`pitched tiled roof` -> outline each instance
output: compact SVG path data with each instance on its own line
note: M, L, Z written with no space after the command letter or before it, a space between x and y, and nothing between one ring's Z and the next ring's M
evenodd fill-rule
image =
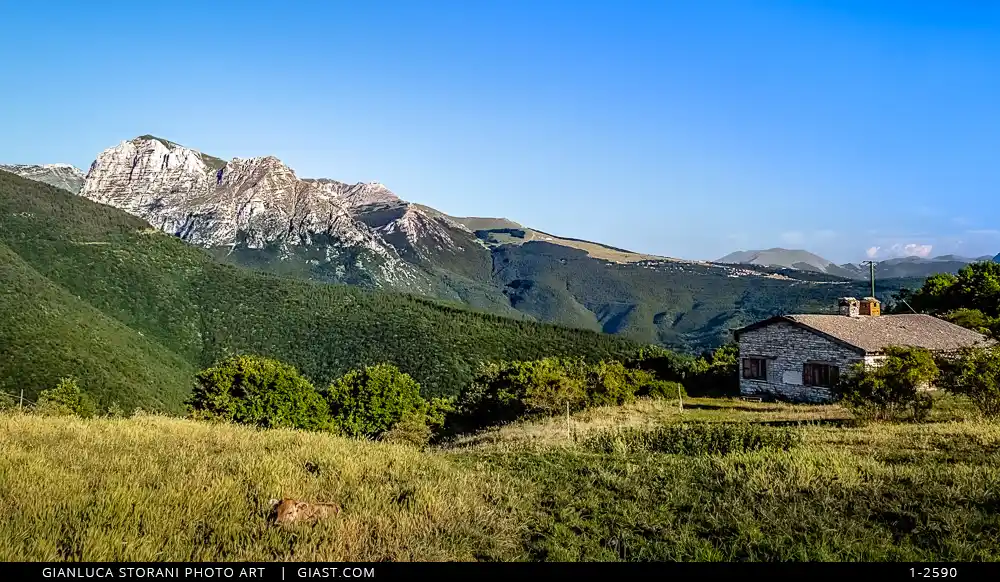
M737 334L756 327L779 321L787 321L813 330L869 353L877 353L890 346L907 346L920 347L935 351L953 351L967 346L990 343L984 335L929 315L913 314L850 317L841 315L818 315L805 314L780 316L737 330Z

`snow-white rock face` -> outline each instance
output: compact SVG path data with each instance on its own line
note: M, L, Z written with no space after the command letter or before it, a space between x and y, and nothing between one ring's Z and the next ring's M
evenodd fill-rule
M101 153L92 164L80 194L92 200L125 210L184 240L208 248L252 249L279 248L283 257L290 258L297 248L324 248L323 259L328 263L351 262L345 267L369 271L376 284L419 290L429 290L429 285L411 259L412 253L386 234L401 232L421 257L427 248L462 249L447 232L454 226L420 211L379 183L349 184L327 179L301 179L277 158L266 156L224 162L183 146L148 136L124 142ZM315 254L309 264L316 264Z
M45 183L71 192L75 194L80 193L85 181L85 175L83 171L69 164L59 164L29 165L0 165L0 170L16 174L25 178Z

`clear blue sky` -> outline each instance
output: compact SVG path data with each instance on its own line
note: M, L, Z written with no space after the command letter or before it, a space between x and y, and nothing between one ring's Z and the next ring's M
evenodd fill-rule
M383 182L404 198L459 215L502 216L551 232L669 256L712 259L734 250L779 246L808 249L839 262L862 260L873 246L879 256L904 252L996 254L1000 246L1000 2L841 1L520 1L184 2L0 2L0 57L5 81L0 96L0 163L69 162L86 169L100 150L148 132L224 158L275 154L303 176Z

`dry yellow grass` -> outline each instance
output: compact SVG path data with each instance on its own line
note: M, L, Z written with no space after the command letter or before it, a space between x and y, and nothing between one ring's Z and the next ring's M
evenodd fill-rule
M524 527L513 508L520 491L504 480L455 466L446 459L399 446L354 441L316 433L276 430L266 431L153 416L124 419L51 418L0 414L0 503L6 510L0 529L0 560L118 560L141 561L236 560L311 560L340 561L516 559ZM319 524L282 528L268 524L269 499L284 497L340 503L344 512Z
M843 420L851 418L851 414L839 405L806 405L744 402L738 399L708 398L684 399L684 411L680 410L677 400L641 399L623 406L591 408L571 415L568 422L566 417L562 416L517 422L475 434L461 437L448 444L446 448L476 448L571 447L578 441L605 430L638 427L652 427L673 422L692 421L801 422Z

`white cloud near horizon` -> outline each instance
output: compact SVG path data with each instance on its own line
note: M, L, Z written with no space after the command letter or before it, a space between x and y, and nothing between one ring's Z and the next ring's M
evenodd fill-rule
M890 258L916 256L922 258L929 258L934 247L932 244L908 243L898 243L887 247L872 246L866 250L866 255L869 259L882 258Z

